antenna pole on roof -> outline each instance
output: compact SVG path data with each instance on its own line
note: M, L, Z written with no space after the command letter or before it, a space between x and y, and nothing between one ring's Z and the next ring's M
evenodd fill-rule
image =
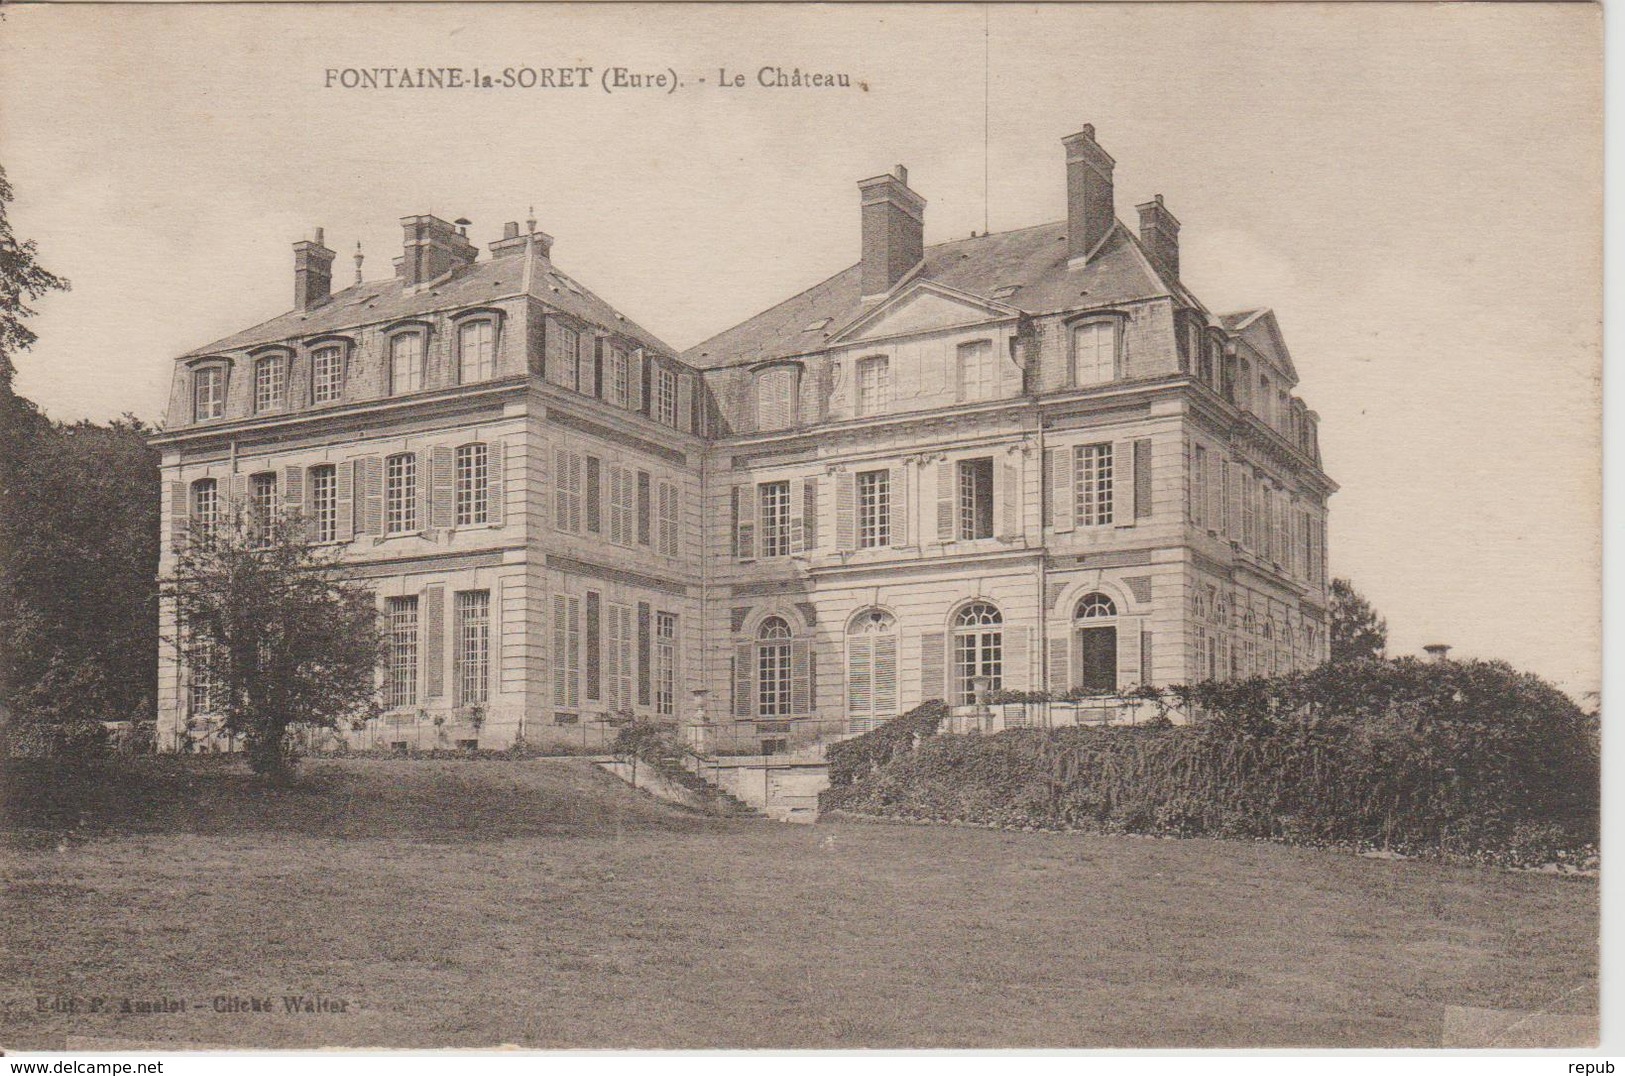
M990 6L984 5L984 224L983 235L989 232L990 144Z

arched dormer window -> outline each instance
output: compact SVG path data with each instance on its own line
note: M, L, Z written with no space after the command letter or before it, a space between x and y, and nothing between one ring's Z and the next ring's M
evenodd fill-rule
M495 376L496 370L502 312L494 309L480 309L462 313L456 316L457 381L460 385L489 380Z
M306 342L311 354L311 387L310 398L313 405L323 405L339 402L343 397L346 381L351 342L347 337L327 336Z
M289 358L286 352L279 351L258 356L254 362L254 414L261 414L277 412L286 409L288 397L288 376Z
M193 413L193 421L202 422L224 417L230 365L224 360L211 360L194 365L191 370Z
M762 432L790 428L797 424L797 405L799 393L800 367L792 364L780 364L758 370L755 374L757 426Z
M1073 375L1072 382L1077 388L1109 383L1121 376L1121 331L1118 317L1097 318L1073 323L1070 328L1071 360Z
M429 325L419 322L411 322L385 330L388 354L387 370L389 396L397 396L421 391L425 383L425 368Z

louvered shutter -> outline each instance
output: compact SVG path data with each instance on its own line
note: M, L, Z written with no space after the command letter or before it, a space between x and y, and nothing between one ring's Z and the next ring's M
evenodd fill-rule
M805 533L805 547L810 552L817 549L819 538L818 522L819 506L818 495L819 479L815 476L803 480L803 517Z
M283 470L282 502L286 512L305 512L303 469L296 466L285 466Z
M425 675L425 695L429 698L440 698L444 693L444 586L432 585L423 589L423 635L422 644Z
M182 481L174 481L169 484L170 492L170 510L169 517L171 554L178 555L185 551L190 523L190 507L188 485Z
M454 452L450 446L436 445L429 450L430 462L428 520L430 528L441 530L452 528L455 522L455 495Z
M905 548L908 544L909 503L906 484L909 469L905 466L894 466L889 469L888 483L889 495L889 517L890 545L894 548Z
M856 527L856 486L855 475L849 471L841 471L836 474L836 538L837 548L843 552L854 550L857 544Z
M1075 526L1075 504L1074 455L1071 447L1047 451L1050 483L1052 526L1057 533L1071 532Z
M490 524L500 526L505 520L506 495L505 482L506 442L501 439L495 439L487 442L487 519Z
M638 545L651 546L652 522L652 479L649 472L640 470L637 473L636 523Z
M693 401L694 391L693 378L691 374L683 373L678 376L677 389L677 427L684 432L692 432L694 427L693 418Z
M585 638L585 698L594 701L601 700L602 646L601 623L601 595L596 591L588 590L585 596L584 624Z
M755 713L754 694L755 671L754 662L754 646L748 643L736 645L734 663L734 714L738 717L750 717Z
M939 542L949 542L955 538L955 509L954 464L950 461L939 461L935 467L936 483L936 522L937 538Z
M921 637L921 702L946 699L946 653L947 645L946 632L925 633Z
M634 350L630 363L629 373L630 409L636 412L644 412L646 370L648 365L644 349L639 348Z
M1153 442L1149 439L1137 439L1133 443L1134 477L1134 515L1137 520L1151 517L1153 508L1152 465L1152 452Z
M1202 477L1206 485L1205 494L1207 498L1205 523L1207 527L1217 533L1224 534L1223 471L1223 463L1216 450L1210 450L1207 461L1207 474Z
M637 699L639 706L650 706L652 697L652 641L651 637L652 621L652 610L649 602L638 602L637 609Z
M1006 624L1003 628L1000 687L1006 690L1026 690L1030 682L1029 657L1031 650L1027 626Z
M885 634L874 637L873 646L873 711L877 717L890 717L897 712L897 639L895 634Z
M790 646L791 658L791 713L797 715L805 715L812 712L811 697L811 683L812 673L810 655L810 644L807 639L792 639Z
M383 511L384 496L383 485L383 461L381 456L369 456L362 459L364 479L362 514L363 512L364 533L375 536L383 534Z
M847 641L848 659L848 674L847 709L849 717L866 718L874 714L873 683L874 638L869 636L849 636Z
M1070 663L1070 642L1069 634L1058 637L1053 637L1048 640L1048 690L1057 694L1070 690L1071 686Z
M805 505L803 479L794 479L789 484L789 533L790 553L795 554L802 554L806 552Z
M1114 525L1118 527L1133 526L1135 521L1134 506L1135 479L1134 474L1134 453L1132 441L1123 440L1115 442L1112 449L1113 473L1113 495L1112 518Z
M1141 668L1140 648L1141 636L1141 617L1120 617L1117 622L1116 631L1117 683L1119 692L1126 691L1140 682Z
M1142 621L1142 626L1140 634L1140 673L1138 678L1139 684L1146 685L1154 683L1155 678L1152 648L1152 634L1149 630L1145 630L1146 621Z
M335 468L335 536L338 542L348 542L352 540L355 532L354 461L346 460L337 464Z
M1020 517L1021 502L1020 493L1020 470L1013 464L1006 462L1001 465L998 495L1002 532L1000 536L1002 540L1012 541L1019 537L1022 531Z
M602 533L601 515L602 511L602 463L598 457L588 454L585 458L585 524L587 532L597 534Z
M223 517L229 517L231 513L240 511L246 515L248 507L247 502L247 489L248 479L246 474L231 475L227 488L228 499L225 505L219 506Z
M736 508L735 513L736 524L735 529L737 554L739 561L755 560L755 502L752 486L735 486L734 492Z
M1226 505L1226 522L1225 533L1228 540L1237 541L1242 537L1244 468L1236 461L1226 462L1224 481Z

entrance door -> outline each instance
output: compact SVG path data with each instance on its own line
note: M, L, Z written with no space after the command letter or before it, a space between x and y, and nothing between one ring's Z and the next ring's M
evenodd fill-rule
M1086 691L1098 693L1114 693L1117 689L1117 647L1116 630L1114 626L1098 626L1077 629L1077 636L1079 659L1077 685Z

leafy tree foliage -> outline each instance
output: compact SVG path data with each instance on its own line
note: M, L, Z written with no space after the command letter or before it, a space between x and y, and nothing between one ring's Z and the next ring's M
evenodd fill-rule
M37 337L23 322L35 312L28 304L55 290L68 290L70 282L41 267L35 259L37 248L33 240L18 242L13 232L6 209L14 195L3 168L0 167L0 391L8 395L16 372L10 354L31 347Z
M1334 663L1382 659L1386 653L1387 625L1348 579L1337 578L1332 581L1330 659Z
M212 527L195 526L188 535L164 594L174 602L180 628L174 644L195 681L209 685L206 709L216 716L217 731L243 737L252 769L275 780L288 777L294 764L285 733L294 726L334 728L341 722L373 716L380 710L374 677L384 655L384 640L372 590L340 573L338 554L309 540L304 521L294 513L261 522L239 512Z

